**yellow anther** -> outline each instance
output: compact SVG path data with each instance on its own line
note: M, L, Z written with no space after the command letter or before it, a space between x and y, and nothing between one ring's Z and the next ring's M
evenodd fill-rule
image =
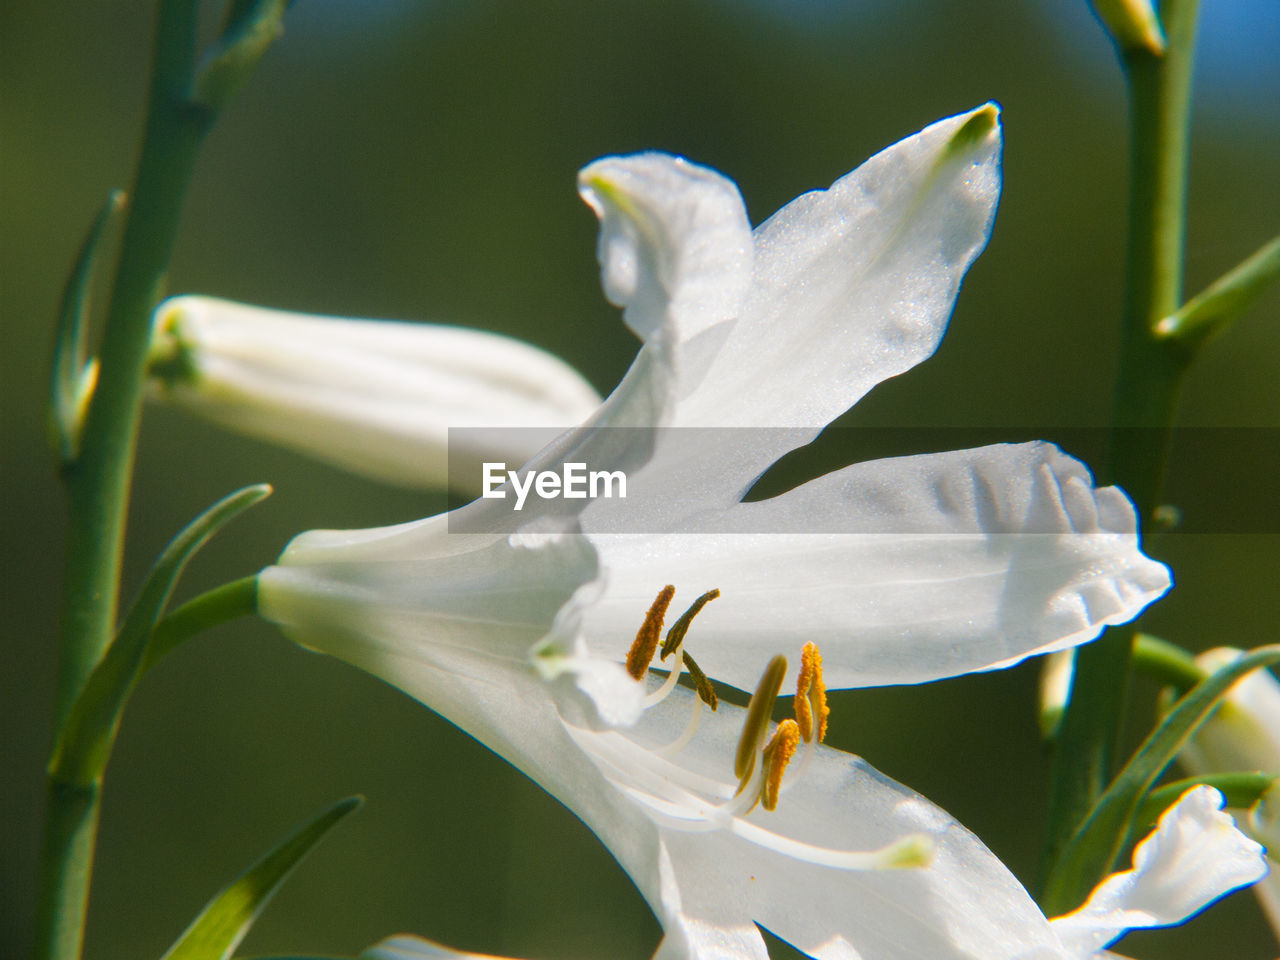
M794 708L800 734L807 743L813 740L816 726L816 735L818 742L823 742L827 731L829 712L822 670L822 659L816 644L810 642L803 647Z
M719 597L721 592L717 589L712 589L701 596L682 614L669 630L660 652L660 658L664 660L683 642L692 621L708 602Z
M770 741L763 751L763 760L765 767L765 776L761 792L761 802L765 809L771 811L776 808L783 774L799 743L800 731L796 721L788 719L780 722Z
M718 706L718 697L713 687L703 671L688 653L684 652L682 656L683 662L694 684L697 695L714 712Z
M626 658L625 665L628 673L636 680L643 679L657 650L666 611L674 595L675 587L667 584L660 592L647 613Z
M784 656L778 654L770 662L749 702L742 732L737 748L734 765L734 774L740 779L740 791L754 769L756 757L760 750L767 732L775 702L787 670L787 662Z

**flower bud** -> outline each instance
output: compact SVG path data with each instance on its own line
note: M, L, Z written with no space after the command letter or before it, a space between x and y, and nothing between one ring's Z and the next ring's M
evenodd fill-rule
M449 453L455 457L453 477L478 477L481 460L522 463L561 430L575 426L596 410L600 397L580 375L560 359L516 339L477 330L432 324L345 319L283 312L199 296L167 299L155 312L149 365L152 398L188 409L216 423L305 454L366 477L414 488L444 488L449 482ZM449 428L504 428L469 432L467 449L449 448Z

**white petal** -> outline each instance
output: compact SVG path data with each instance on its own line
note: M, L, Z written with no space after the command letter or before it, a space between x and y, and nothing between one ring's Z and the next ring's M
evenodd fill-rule
M588 464L590 470L622 471L629 477L639 473L652 455L661 430L674 416L680 399L700 378L726 336L750 282L751 236L741 198L732 182L706 168L666 154L646 153L623 157L607 157L584 168L579 175L580 192L601 219L599 255L606 295L623 308L625 321L645 341L625 378L587 421L550 443L523 467L524 471L556 470L566 461ZM524 516L516 516L498 499L486 510L473 512L469 529L512 529L531 515L577 518L589 502L562 499L530 503Z
M745 819L757 828L799 841L839 850L873 850L916 833L930 837L936 848L929 867L884 871L851 871L816 865L767 849L728 831L694 833L662 828L663 865L659 872L660 892L646 894L662 920L668 939L658 957L765 957L764 946L752 924L753 920L819 960L845 960L862 957L879 960L1062 957L1046 920L1021 885L980 841L939 808L850 755L821 746L809 765L782 797L775 812L757 808ZM728 778L744 710L724 703L716 713L705 716L694 742L675 759L683 766ZM682 687L644 718L638 734L662 743L682 724L693 695Z
M678 424L688 426L805 428L798 435L760 433L753 456L745 458L719 450L707 450L696 466L719 471L730 495L740 495L779 455L811 438L878 383L907 370L933 353L946 327L963 274L987 242L1000 190L998 109L990 103L978 110L943 120L877 154L826 190L801 195L756 230L753 285L746 307L698 389L682 404Z
M597 576L596 555L585 538L572 535L514 538L449 534L447 514L408 524L363 531L313 531L294 538L277 564L258 576L258 612L281 626L296 641L354 662L376 673L377 656L420 658L425 663L442 651L472 662L467 669L479 675L506 669L531 670L531 650L546 636L570 597Z
M1186 792L1161 818L1155 830L1134 849L1132 870L1112 875L1102 882L1078 910L1051 922L1063 945L1080 956L1088 956L1110 944L1127 930L1181 923L1230 890L1259 880L1267 871L1262 848L1239 831L1231 817L1222 811L1224 799L1220 791L1201 785Z
M176 348L182 371L172 378L152 377L152 399L173 403L220 424L376 479L417 488L446 486L449 427L506 428L510 431L474 433L485 445L473 451L454 447L453 456L522 463L562 430L580 424L600 404L597 393L576 371L554 356L514 339L476 330L429 324L345 319L288 313L197 296L168 299L156 312L153 349ZM456 478L480 472L455 470Z
M579 191L601 220L598 250L603 286L610 301L624 308L624 321L646 342L662 332L669 341L689 340L713 324L736 317L750 278L752 243L744 206L735 185L714 171L677 157L651 152L622 157L606 157L587 166L579 174Z
M667 535L591 535L610 578L603 600L585 612L585 631L597 656L621 657L630 636L623 625L635 623L663 583L677 585L677 606L714 587L722 596L700 614L688 637L689 651L710 675L744 689L753 689L762 665L777 652L794 653L809 639L822 646L830 687L919 682L990 668L1091 640L1106 625L1126 621L1169 588L1169 571L1139 552L1133 507L1116 488L1094 489L1086 467L1049 444L1032 443L877 461L848 467L769 501L742 504L707 521L705 532Z

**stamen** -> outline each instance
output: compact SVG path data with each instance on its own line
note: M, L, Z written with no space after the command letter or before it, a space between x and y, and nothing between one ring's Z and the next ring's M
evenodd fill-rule
M770 662L749 702L743 729L737 748L734 765L734 772L744 786L754 768L756 757L760 750L770 722L773 708L787 670L787 662L784 656L778 654Z
M666 611L674 595L675 587L667 584L660 592L648 611L632 645L627 655L625 664L628 673L636 680L643 679L656 652Z
M664 660L682 643L692 621L708 602L719 597L720 593L719 589L712 589L701 596L682 614L669 630L661 649L660 658Z
M798 724L793 720L788 719L781 722L776 729L773 736L763 752L765 775L761 793L761 802L766 810L771 811L776 808L783 774L798 746L800 735Z
M827 731L829 712L822 670L822 659L816 644L810 642L803 647L794 708L800 734L806 743L813 742L816 722L816 740L822 742Z
M711 683L703 671L688 653L682 651L683 662L689 673L701 702L706 703L714 712L718 707L718 697Z

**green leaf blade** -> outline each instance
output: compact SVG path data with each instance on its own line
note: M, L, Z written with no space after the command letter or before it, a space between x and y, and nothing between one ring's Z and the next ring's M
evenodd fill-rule
M163 956L161 960L228 960L274 895L298 864L337 823L362 805L364 799L354 795L332 806L288 837L218 893Z

